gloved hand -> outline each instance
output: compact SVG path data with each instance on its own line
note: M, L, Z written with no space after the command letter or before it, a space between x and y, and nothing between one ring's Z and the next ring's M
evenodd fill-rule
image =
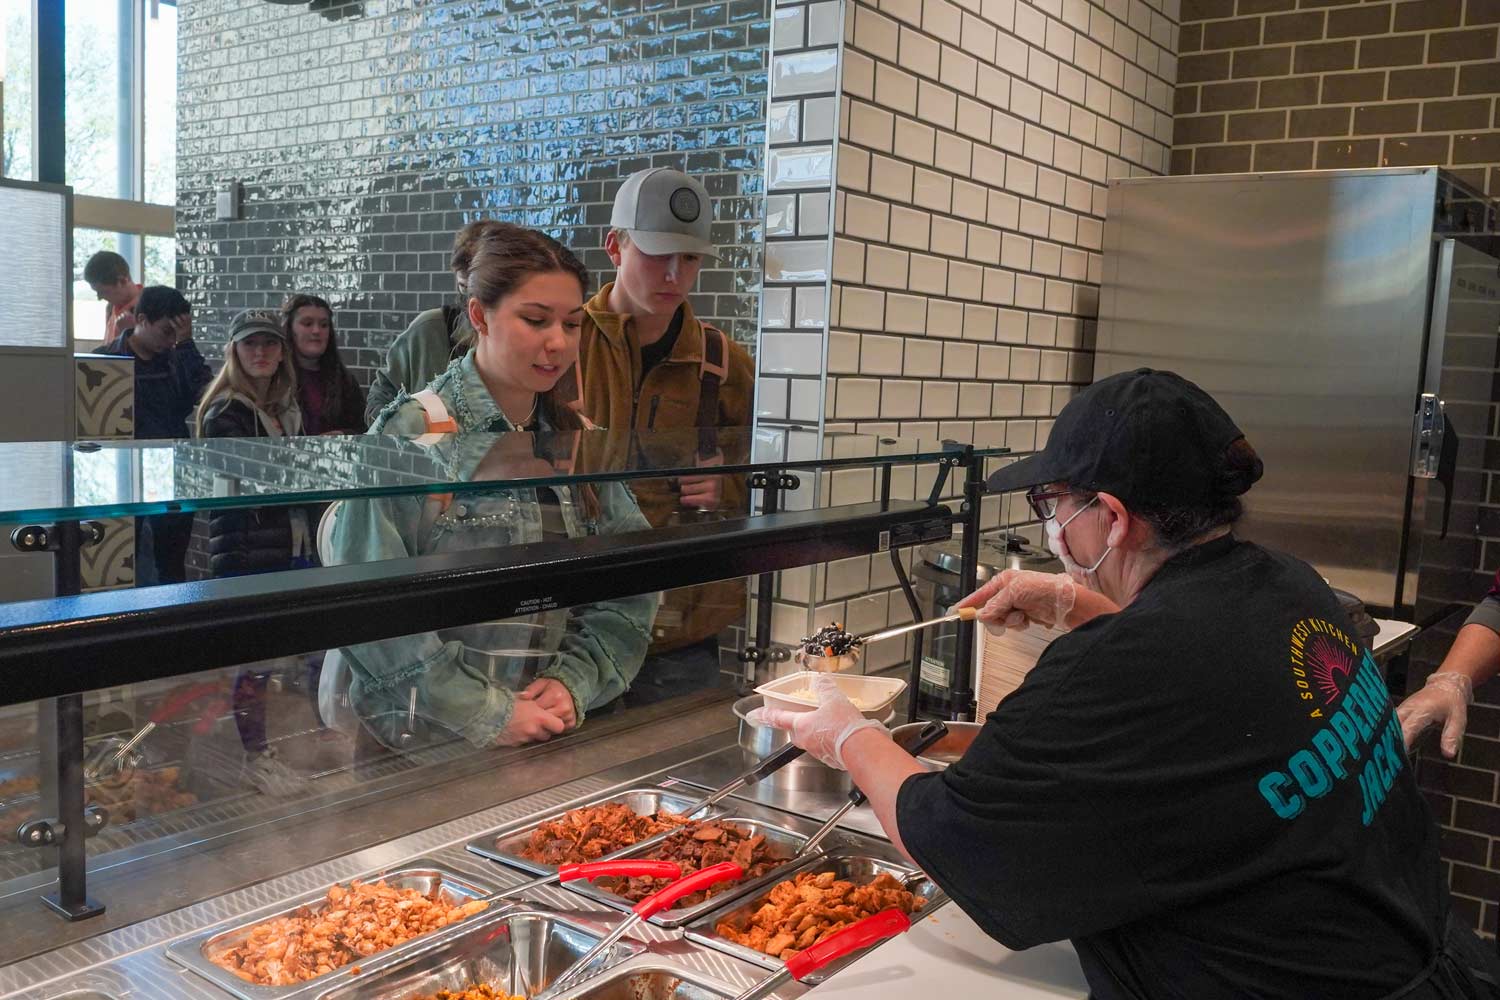
M978 618L992 634L1001 635L1007 628L1023 631L1033 622L1050 628L1062 624L1076 602L1077 586L1068 575L1024 570L1007 569L991 579L983 586L958 603L958 607L979 607Z
M762 707L751 712L747 717L752 724L765 725L788 731L793 742L830 767L847 770L841 755L842 746L853 733L867 728L886 729L881 723L864 717L851 701L843 695L830 674L822 673L814 678L811 687L819 699L819 707L812 711L804 712Z
M1467 708L1473 699L1473 681L1467 674L1450 671L1441 671L1430 675L1423 688L1409 696L1396 708L1402 726L1403 738L1408 750L1427 727L1440 724L1442 728L1439 745L1444 756L1450 759L1456 758L1467 723Z

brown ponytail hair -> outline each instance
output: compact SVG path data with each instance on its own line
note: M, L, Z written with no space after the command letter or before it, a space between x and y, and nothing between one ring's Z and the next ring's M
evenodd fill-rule
M578 282L582 296L587 300L589 285L587 269L571 251L556 240L539 231L501 222L473 223L461 233L480 226L470 248L471 258L466 276L460 280L460 287L466 289L468 297L487 309L493 308L527 280L536 275L562 272L573 276ZM580 414L563 400L555 387L538 398L538 411L552 429L559 431L581 431L589 426ZM591 521L599 517L599 502L593 486L574 487L575 499ZM457 265L458 247L455 243L455 261Z

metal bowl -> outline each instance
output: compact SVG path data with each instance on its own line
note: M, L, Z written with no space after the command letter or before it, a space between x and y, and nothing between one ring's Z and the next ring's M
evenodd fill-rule
M763 783L779 790L846 793L853 788L848 773L827 766L810 755L803 755L766 778ZM748 713L763 706L763 697L757 694L737 699L732 708L739 721L739 745L761 759L779 750L790 742L789 733L769 726L756 725L747 719ZM888 725L895 718L893 713L883 721Z
M983 723L969 722L946 722L949 731L947 735L921 754L917 759L938 770L945 769L964 755L983 727ZM916 722L896 727L892 731L892 736L900 745L914 740L926 723Z

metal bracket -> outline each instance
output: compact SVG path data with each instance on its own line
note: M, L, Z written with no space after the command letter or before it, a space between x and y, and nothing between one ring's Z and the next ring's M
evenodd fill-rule
M779 490L795 490L801 487L800 478L794 473L781 472L776 474L775 488ZM749 488L764 490L773 486L767 473L763 472L754 472L749 476L748 481Z
M56 552L60 550L61 544L55 525L24 525L13 529L10 535L11 544L19 551L28 553L43 552ZM98 544L104 540L104 525L96 521L81 521L78 525L83 535L82 542L88 545Z
M936 506L946 485L951 470L964 463L964 458L962 454L944 455L938 462L938 474L927 501L929 506Z
M30 820L20 825L16 832L16 839L22 846L35 848L54 846L62 839L66 832L66 826L56 818ZM84 834L86 838L94 837L106 827L109 820L108 809L90 806L84 810Z
M753 663L757 665L767 662L785 662L791 660L791 651L785 647L772 645L769 649L763 649L752 644L747 646L741 651L736 654L738 660L743 663Z

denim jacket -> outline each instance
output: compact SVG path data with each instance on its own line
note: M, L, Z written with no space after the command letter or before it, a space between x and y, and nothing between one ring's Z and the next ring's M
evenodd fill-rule
M391 744L414 704L416 716L458 734L476 746L491 746L512 715L514 691L492 681L483 669L465 662L463 643L445 634L420 634L350 647L341 651L351 670L350 703L382 740ZM352 563L529 543L543 540L541 512L535 489L497 489L460 493L439 514L434 498L408 496L343 502L337 512L328 538L335 563ZM539 677L558 679L572 695L578 718L624 693L641 667L660 595L656 593L544 612L514 621L541 625L545 636ZM429 386L442 400L460 430L437 440L429 449L454 482L472 476L496 440L490 434L514 430L483 385L470 354L453 361ZM650 527L623 483L595 484L600 512L597 521L586 521L570 487L558 488L560 509L568 536L624 533ZM416 437L427 431L423 407L402 390L374 420L370 432Z

